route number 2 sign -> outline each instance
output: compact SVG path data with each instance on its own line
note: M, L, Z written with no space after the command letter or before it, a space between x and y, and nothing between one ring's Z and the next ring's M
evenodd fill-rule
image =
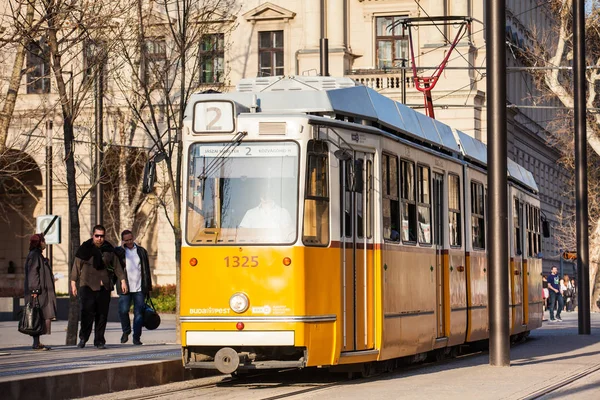
M199 102L194 105L194 125L193 129L195 133L226 133L234 131L234 114L233 105L231 102L223 101L212 101L208 102Z

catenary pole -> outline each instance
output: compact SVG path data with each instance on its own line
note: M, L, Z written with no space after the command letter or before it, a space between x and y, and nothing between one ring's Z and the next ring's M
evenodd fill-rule
M103 78L104 72L103 63L100 63L96 71L95 88L95 133L96 137L95 156L95 176L96 180L95 197L95 208L96 224L103 224L103 201L102 174L103 148L103 109L104 85Z
M47 137L46 146L46 214L51 215L53 211L53 206L52 199L53 201L52 184L52 152L53 154L52 146L52 142L53 120L46 120L46 133ZM49 261L51 268L53 267L52 254L52 245L48 244L46 248L46 255Z
M585 38L585 0L574 0L573 7L573 29L574 51L573 57L574 89L575 160L576 196L576 230L577 252L578 302L578 333L590 335L590 299L588 229L588 202L587 169L586 113Z
M488 169L489 207L488 215L493 217L488 219L487 241L489 258L488 307L490 330L489 348L490 366L510 366L510 359L508 289L508 242L507 191L507 148L506 125L506 102L505 27L506 23L505 8L505 0L485 0L488 12L486 16L487 42L487 89L486 93L488 106L487 111L487 147Z

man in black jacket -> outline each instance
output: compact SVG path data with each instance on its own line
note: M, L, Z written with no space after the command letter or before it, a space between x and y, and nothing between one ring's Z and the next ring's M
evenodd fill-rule
M101 225L96 225L93 229L92 238L82 243L76 253L71 273L71 289L74 296L79 295L81 303L81 326L79 334L80 341L77 347L84 348L90 336L93 323L95 329L94 344L97 349L105 349L105 330L107 322L112 284L112 277L116 275L116 279L121 282L117 286L121 293L127 293L126 277L115 252L115 248L105 239L105 228ZM79 280L79 290L76 288Z
M129 315L129 311L132 301L134 306L133 335L133 345L142 345L141 335L144 317L145 299L152 289L152 285L149 262L147 252L144 248L135 243L133 233L129 230L124 230L121 234L123 246L114 249L124 269L127 286L127 291L123 292L117 285L117 291L119 295L119 315L123 333L121 339L121 343L126 343L131 333L131 325Z

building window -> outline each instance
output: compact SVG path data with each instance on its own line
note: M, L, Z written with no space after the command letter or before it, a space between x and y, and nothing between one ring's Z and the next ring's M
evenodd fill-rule
M45 94L50 93L50 72L49 49L44 39L38 41L31 41L28 46L27 61L27 94Z
M483 184L476 182L471 182L471 208L472 230L472 244L474 249L485 249L485 232L484 209L484 197Z
M259 32L259 76L280 76L284 75L284 56L283 31L267 31L265 32Z
M224 79L224 34L220 33L216 34L211 34L203 35L201 39L199 54L201 72L200 79L200 84L210 84L223 83Z
M450 246L455 247L460 247L462 244L461 207L460 196L460 179L458 175L450 174L448 182L449 186L448 192L449 196L448 206L449 216Z
M168 87L167 76L167 66L166 43L165 38L146 38L145 49L144 72L143 76L145 85L151 90L160 87Z
M430 193L430 171L428 167L420 165L417 167L418 177L417 185L418 221L418 240L420 244L431 244L431 216Z
M383 223L384 239L399 242L400 238L399 229L399 198L398 175L398 158L384 153L382 161L383 199Z
M401 235L404 242L417 242L417 230L416 225L417 221L416 214L415 189L415 172L414 163L406 160L401 160L401 188L402 210L402 230Z
M402 25L398 23L403 17L397 16L376 17L376 40L377 62L377 68L381 69L402 67L404 62L404 66L408 66L409 51L408 42L408 36Z

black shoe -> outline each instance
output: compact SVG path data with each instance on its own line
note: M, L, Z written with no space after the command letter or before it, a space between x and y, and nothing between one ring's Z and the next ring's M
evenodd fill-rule
M133 342L133 344L136 345L141 345L143 344L139 339L135 339L134 337Z
M95 346L97 350L98 349L100 350L102 349L106 349L106 346L104 344L100 344Z
M82 348L84 348L86 344L86 342L82 340L81 339L77 345L77 347Z
M129 334L127 333L123 333L121 337L120 343L121 342L123 344L128 342L128 338Z

